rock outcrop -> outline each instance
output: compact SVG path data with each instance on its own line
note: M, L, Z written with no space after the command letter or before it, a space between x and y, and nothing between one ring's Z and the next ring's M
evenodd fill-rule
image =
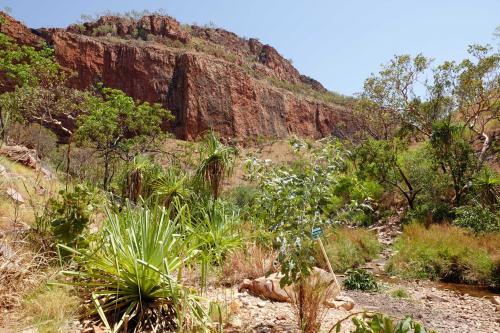
M83 89L97 82L102 82L107 86L120 89L137 99L150 102L159 102L172 111L176 119L171 129L180 139L194 139L209 128L218 132L227 140L246 142L256 137L283 138L293 134L308 137L319 138L333 134L337 136L349 136L355 129L350 126L350 112L347 106L326 103L314 97L286 89L272 82L280 82L319 94L326 94L325 89L320 83L301 74L271 46L264 45L255 39L246 40L222 29L182 26L174 19L168 16L148 15L138 20L113 16L105 16L94 22L71 26L66 29L41 29L36 32L55 48L56 59L63 67L78 73L69 83L74 87ZM39 40L37 35L30 38L16 39L31 45L31 40ZM6 29L8 35L17 36Z
M30 46L37 47L41 44L44 40L35 34L23 24L10 16L0 12L0 32L5 34L9 36L14 39L17 43Z

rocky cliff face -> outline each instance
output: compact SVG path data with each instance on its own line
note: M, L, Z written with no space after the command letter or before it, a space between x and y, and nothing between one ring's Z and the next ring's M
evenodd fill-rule
M301 74L273 48L254 39L247 40L225 30L192 26L181 26L175 19L165 16L149 15L137 20L112 16L102 17L94 22L71 26L66 29L39 29L36 36L32 33L16 34L19 29L2 30L22 42L33 44L41 36L53 47L59 64L79 74L69 82L75 87L83 89L97 82L122 90L139 100L161 103L172 111L176 118L172 131L181 139L193 139L207 129L213 129L226 138L243 142L256 137L268 137L283 138L292 134L317 138L329 135L348 135L355 129L349 128L349 110L344 106L322 102L317 97L328 93L320 83ZM314 99L306 92L314 92Z

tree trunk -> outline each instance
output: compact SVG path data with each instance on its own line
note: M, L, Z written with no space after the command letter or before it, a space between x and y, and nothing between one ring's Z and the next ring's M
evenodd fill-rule
M103 189L106 190L107 190L108 186L109 170L109 155L107 154L105 154L104 159L104 172L103 185Z

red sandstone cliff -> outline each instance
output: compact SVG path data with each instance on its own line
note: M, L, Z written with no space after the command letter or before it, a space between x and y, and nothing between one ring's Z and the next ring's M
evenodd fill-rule
M120 89L137 99L152 102L160 102L172 111L176 118L173 131L179 138L192 139L211 127L226 138L234 138L242 141L256 137L286 137L291 134L317 138L329 135L347 135L354 130L349 127L349 110L343 106L325 103L303 94L297 94L276 86L273 82L286 83L279 86L301 87L304 91L311 90L321 95L327 92L319 82L302 75L273 48L254 39L247 40L225 30L181 25L172 17L151 15L138 20L108 16L94 22L71 26L66 29L42 29L36 32L54 47L57 60L60 64L78 74L70 83L74 86L83 89L96 82L102 82L108 86ZM2 31L14 37L19 42L35 45L41 39L25 28L2 28Z

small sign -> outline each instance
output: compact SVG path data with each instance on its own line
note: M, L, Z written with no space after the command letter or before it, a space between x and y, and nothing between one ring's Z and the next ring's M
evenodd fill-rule
M319 227L313 227L312 230L312 236L313 240L316 240L320 238L322 234L322 229Z

